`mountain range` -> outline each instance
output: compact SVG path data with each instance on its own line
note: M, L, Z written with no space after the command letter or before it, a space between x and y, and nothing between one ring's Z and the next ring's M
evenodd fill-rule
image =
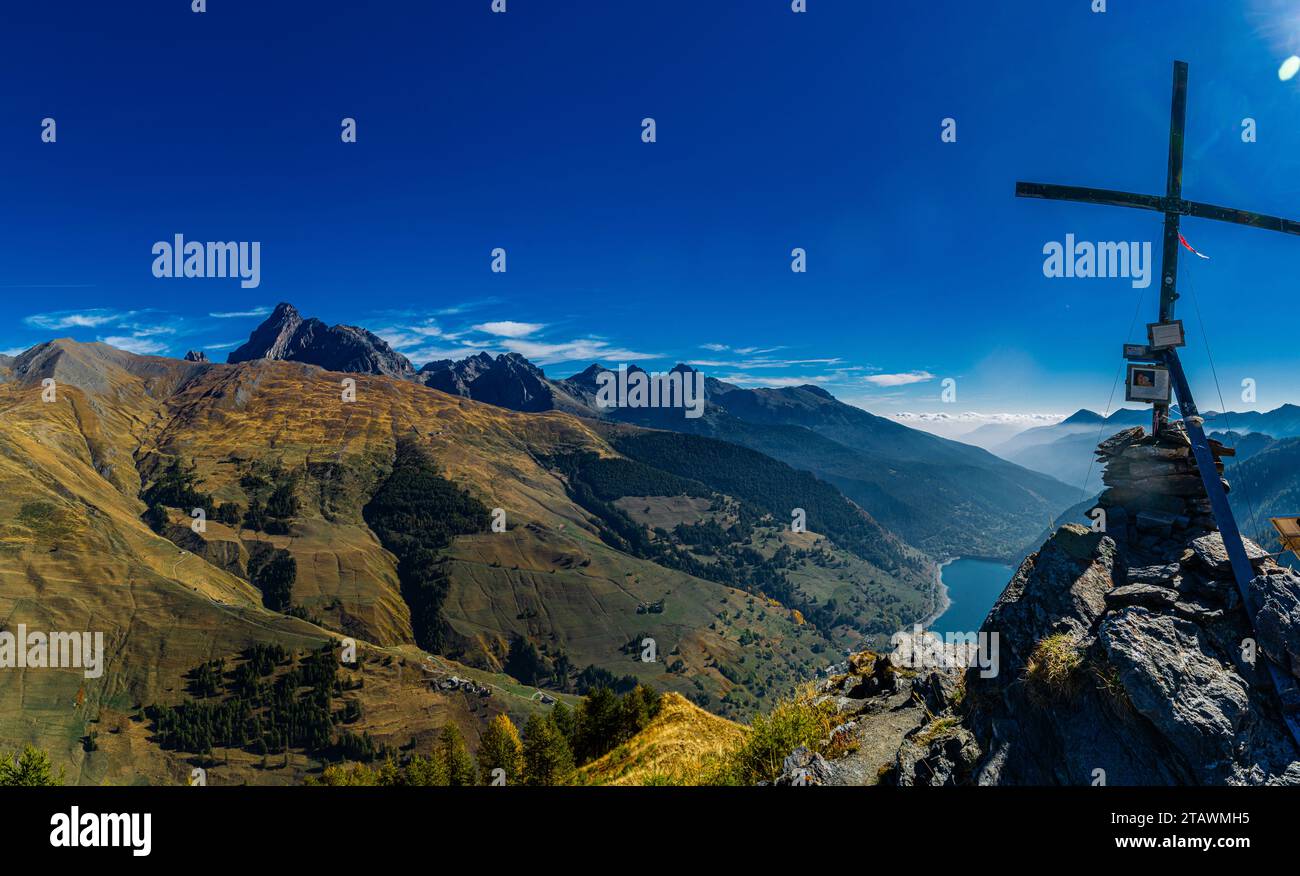
M192 720L212 677L302 663L321 646L352 639L361 655L350 681L335 691L348 731L284 737L269 729L226 752L221 773L227 782L296 782L325 758L372 745L404 747L453 721L471 737L503 711L520 725L531 712L595 686L649 682L725 717L745 718L810 678L834 654L863 641L880 641L937 609L934 562L821 479L737 444L556 412L519 412L430 388L366 334L288 319L281 330L253 333L281 355L302 355L359 368L348 373L260 357L228 364L135 355L103 344L52 340L0 361L0 600L7 630L102 630L107 653L102 676L33 667L0 672L0 738L44 747L80 783L183 782L204 746L174 728ZM807 528L790 526L794 507L804 509ZM657 659L642 659L647 638L657 643ZM341 391L344 375L354 380L354 396Z
M1151 408L1121 408L1107 416L1084 408L1056 424L1027 429L988 447L995 455L1036 472L1045 472L1094 496L1101 488L1101 470L1093 461L1093 452L1100 440L1131 426L1143 426L1151 430ZM1232 446L1244 438L1243 457L1257 451L1267 439L1300 437L1300 408L1292 404L1284 404L1272 411L1205 411L1205 432ZM1177 404L1169 409L1172 418L1178 420L1179 412Z
M556 410L584 417L707 436L748 447L812 474L833 485L910 544L937 558L965 555L1018 559L1024 544L1061 510L1082 498L1078 489L978 448L916 430L842 402L817 386L747 389L711 378L704 379L704 416L688 418L681 408L609 406L597 404L597 376L610 368L597 363L566 379L554 380L522 356L512 353L431 362L416 371L408 360L375 335L353 326L326 328L316 320L303 320L292 305L282 303L229 360L280 359L362 372L394 376L482 402L525 412ZM672 371L688 375L695 370L679 363ZM629 374L643 370L631 364ZM354 346L364 339L364 351Z

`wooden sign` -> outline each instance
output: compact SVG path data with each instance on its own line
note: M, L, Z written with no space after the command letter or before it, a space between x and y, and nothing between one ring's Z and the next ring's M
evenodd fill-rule
M1182 320L1174 320L1167 323L1154 323L1148 324L1148 337L1150 345L1153 349L1168 349L1186 345Z
M1150 365L1128 364L1126 387L1126 401L1169 404L1171 396L1171 388L1169 370L1162 366Z
M1300 517L1283 517L1281 518L1270 518L1271 522L1278 531L1280 540L1284 549L1290 551L1300 558Z

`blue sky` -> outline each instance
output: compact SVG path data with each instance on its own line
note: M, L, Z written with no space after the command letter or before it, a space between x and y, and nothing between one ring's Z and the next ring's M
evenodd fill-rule
M1140 294L1138 333L1155 312L1155 286L1137 291L1127 279L1047 279L1041 270L1047 241L1161 241L1157 213L1014 199L1016 178L1159 193L1164 189L1171 60L1191 63L1185 197L1300 219L1300 79L1279 80L1281 61L1300 50L1300 9L1276 0L1193 0L1176 4L1110 0L1102 15L1087 0L903 3L809 0L807 14L792 14L788 0L701 0L689 3L589 0L509 0L507 14L492 14L488 0L331 4L210 0L207 14L192 14L187 0L130 3L74 2L7 9L0 31L0 266L0 351L63 335L173 356L198 347L220 361L278 300L291 301L306 314L377 330L415 360L515 349L562 377L595 360L661 366L694 361L710 375L754 386L812 382L875 412L1055 413L1105 407ZM1211 260L1182 259L1187 365L1203 408L1219 407L1190 293L1197 294L1228 406L1268 409L1300 397L1294 366L1294 306L1300 238L1190 219L1183 232ZM261 242L261 286L245 290L236 279L155 279L151 246L180 232L188 240ZM357 119L358 143L340 142L342 118ZM1257 381L1258 404L1238 400L1244 377ZM507 273L490 272L492 248L507 249ZM808 251L807 274L790 271L792 248ZM57 143L41 143L41 119L56 119ZM944 377L957 380L956 404L939 401ZM941 119L956 119L957 142L941 143ZM644 117L657 120L657 143L640 141ZM1258 142L1241 142L1243 118L1256 119Z

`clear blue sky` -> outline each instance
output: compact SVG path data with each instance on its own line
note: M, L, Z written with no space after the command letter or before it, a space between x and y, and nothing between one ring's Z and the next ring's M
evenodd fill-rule
M190 13L188 0L9 4L0 23L0 351L63 335L174 355L204 347L218 361L259 322L257 314L285 299L310 315L378 330L415 359L517 348L562 377L591 361L704 362L705 373L749 383L815 382L874 411L1062 412L1105 405L1139 292L1125 279L1045 279L1042 248L1048 240L1151 240L1158 254L1161 222L1155 213L1014 199L1016 178L1154 192L1164 191L1171 61L1191 62L1185 196L1300 219L1300 79L1279 81L1279 64L1300 49L1300 9L1274 0L1109 1L1106 14L1090 12L1091 0L943 0L921 3L809 0L807 14L792 14L788 0L509 0L507 14L491 14L488 0L432 0L360 4L210 0L207 14ZM1188 219L1184 233L1211 261L1184 258L1183 289L1198 292L1228 404L1237 409L1240 379L1256 379L1261 409L1300 399L1293 357L1300 238ZM227 279L155 279L151 246L179 232L191 240L260 241L262 284L253 290ZM1203 407L1217 408L1196 316L1185 294L1181 315L1189 320L1188 364ZM941 378L958 379L957 406L939 404ZM358 143L339 142L341 118L358 119ZM490 273L490 250L507 248L508 273ZM789 271L791 248L808 250L808 273ZM658 143L641 143L642 118L657 119ZM39 141L43 117L57 119L57 143ZM1242 118L1257 119L1258 143L1241 142ZM957 119L957 143L940 142L943 118ZM1154 318L1154 282L1139 321Z

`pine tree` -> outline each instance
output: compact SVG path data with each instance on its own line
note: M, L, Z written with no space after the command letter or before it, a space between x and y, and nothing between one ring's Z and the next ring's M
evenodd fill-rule
M597 758L613 748L618 742L621 719L619 699L609 688L601 686L590 691L576 712L573 750L577 763L584 763Z
M518 730L508 716L503 713L495 716L482 735L478 752L480 779L483 784L490 784L494 778L492 772L496 769L504 769L506 785L513 785L519 782L523 769L523 749Z
M523 751L525 764L525 785L544 786L563 784L573 767L573 756L568 744L555 722L553 717L549 715L544 718L538 713L532 713L525 726Z
M439 753L432 757L413 756L403 770L401 778L392 784L403 784L422 787L429 786L448 786L449 780L445 760Z
M450 722L443 727L439 743L439 755L446 769L448 784L455 786L466 786L475 784L477 776L474 762L469 753L462 735L457 725Z
M63 784L64 770L60 769L58 775L54 775L48 753L27 744L20 755L16 752L0 756L0 786L55 786Z

